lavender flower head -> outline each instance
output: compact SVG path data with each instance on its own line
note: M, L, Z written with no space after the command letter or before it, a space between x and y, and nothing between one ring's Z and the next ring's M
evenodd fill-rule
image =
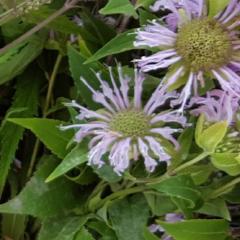
M92 136L89 146L89 164L95 165L101 168L105 163L104 156L108 153L108 158L111 165L116 173L121 174L129 167L131 159L138 160L139 154L143 157L145 166L148 172L153 172L159 161L164 161L168 162L171 158L165 150L161 143L161 139L169 140L177 149L179 145L173 135L180 130L165 125L165 123L172 122L176 122L183 126L186 122L186 118L173 111L165 111L158 113L154 113L157 109L165 104L168 99L176 98L177 96L175 92L167 93L158 86L144 107L142 104L141 96L142 96L144 76L135 70L134 87L134 96L132 100L129 96L129 83L131 79L123 74L121 66L118 66L118 76L120 83L120 88L115 80L112 70L109 68L111 82L111 86L107 81L103 80L99 73L96 74L101 86L101 90L96 90L91 87L85 79L81 79L92 93L94 101L102 105L104 109L97 111L90 110L78 104L74 101L66 106L76 107L80 112L77 119L86 120L86 122L62 127L63 131L71 128L78 129L75 136L75 140L79 142L84 138L88 136Z
M189 97L193 91L197 93L199 84L202 88L205 84L206 76L210 76L218 81L223 90L239 95L240 83L240 77L235 69L239 70L240 66L240 60L239 56L240 42L238 36L239 32L237 29L240 24L239 18L240 10L240 3L236 0L231 0L226 9L219 13L213 17L207 16L207 5L205 0L157 0L151 8L155 11L164 8L172 12L164 18L166 23L154 20L143 29L138 29L136 40L134 44L136 47L143 46L159 48L159 51L149 56L144 56L136 61L143 72L164 68L171 67L171 70L165 79L166 87L171 86L181 78L186 82L179 99L175 104L183 103L180 109L182 111Z
M230 126L234 121L236 116L236 114L239 108L239 98L234 95L224 91L220 90L212 90L206 94L206 97L193 97L190 102L190 106L194 104L199 105L199 106L191 111L191 114L198 116L201 114L204 114L207 121L207 122L211 123L223 121L227 121Z

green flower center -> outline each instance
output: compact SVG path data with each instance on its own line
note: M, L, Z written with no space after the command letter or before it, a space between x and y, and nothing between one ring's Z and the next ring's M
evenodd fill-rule
M147 134L149 130L149 118L141 111L135 110L129 109L131 110L126 110L118 113L113 117L111 122L110 123L110 129L113 131L121 133L124 137L139 137L143 136Z
M232 47L231 42L228 31L221 25L217 21L207 18L199 20L194 20L182 26L182 27L179 31L176 42L176 49L178 53L183 59L186 65L194 71L215 69L225 64L230 60L232 51Z

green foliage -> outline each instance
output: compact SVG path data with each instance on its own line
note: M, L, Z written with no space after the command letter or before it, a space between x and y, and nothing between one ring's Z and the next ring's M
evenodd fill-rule
M133 5L131 4L129 0L109 0L106 6L100 10L100 13L104 15L113 14L123 14L135 17L136 18L137 18L137 14L135 10Z
M109 67L112 67L117 87L123 89L129 80L128 97L132 107L135 88L134 77L139 67L134 60L169 49L164 47L135 46L136 34L153 20L167 28L169 9L160 8L156 13L151 10L154 0L114 0L98 1L52 0L50 4L45 4L46 0L35 1L40 5L33 9L29 7L34 2L29 0L5 0L0 3L0 43L0 117L1 121L0 134L0 217L1 239L30 240L152 240L170 237L175 240L232 240L238 238L240 168L239 163L239 127L238 114L234 113L232 122L208 122L202 114L197 120L190 110L197 108L197 103L188 108L189 99L183 112L179 113L178 106L171 105L172 97L162 106L158 106L155 115L165 111L175 111L188 119L185 127L172 122L170 118L155 124L154 128L172 127L179 129L173 135L180 145L178 149L163 139L157 138L171 157L168 163L161 161L152 149L140 149L152 157L147 160L142 153L133 154L134 146L129 153L129 169L119 176L110 164L115 160L120 164L125 164L125 159L120 154L119 159L110 158L114 151L105 150L103 156L96 151L90 153L105 163L100 167L89 163L90 149L88 144L91 140L94 147L99 143L94 136L98 134L105 138L104 132L96 128L79 143L74 143L74 135L80 129L62 131L59 126L80 123L87 124L92 121L98 123L99 119L86 118L80 119L84 112L72 107L65 107L63 103L75 100L79 105L107 116L111 122L112 116L107 114L93 98L93 91L103 91L105 103L112 104L110 98L119 91L110 89L114 84L108 73ZM178 62L169 67L146 73L141 96L141 111L158 86L164 86L183 64ZM198 78L191 88L196 90L190 94L205 97L208 91L221 88L213 74L197 74ZM205 0L207 13L211 19L228 6L229 0ZM190 69L185 69L184 74L178 76L168 89L170 95L174 89L179 95L183 90L189 78ZM155 158L158 164L154 172L146 171L145 165ZM168 213L181 215L182 220L177 222L167 222ZM122 66L124 82L118 81L117 64ZM237 8L233 10L236 15L228 24L234 26L240 16ZM150 232L151 224L157 224L164 232ZM177 8L182 20L185 21L187 17L183 9ZM146 39L153 41L156 33L145 33ZM110 134L122 140L120 135L108 128ZM219 112L219 116L226 117L216 105L212 110ZM95 73L100 73L105 85L102 85ZM89 89L81 79L82 77L93 89ZM116 147L114 139L109 148ZM131 144L137 143L137 139L132 139ZM230 114L230 102L226 102ZM119 96L115 96L115 102L119 101ZM159 93L158 99L165 98ZM132 160L134 154L138 161ZM160 3L169 4L168 0ZM222 144L226 144L226 148L222 148ZM220 148L225 152L220 154ZM167 33L166 40L170 39ZM170 56L167 62L172 60Z
M94 88L97 88L99 84L97 79L93 71L96 67L95 65L91 64L84 64L86 58L80 53L72 47L69 44L68 49L68 56L71 74L75 82L74 81L77 91L78 95L83 98L83 99L87 104L88 106L92 108L96 108L96 104L93 100L92 98L92 94L88 88L86 86L81 80L80 78L83 77L84 79L88 79L88 83Z
M187 220L182 222L174 223L159 222L161 226L165 229L167 233L174 237L174 239L179 240L190 240L194 239L199 240L226 240L230 230L228 224L225 220L214 220L198 219L196 220Z
M42 51L44 45L45 37L44 38L40 36L36 35L34 35L26 41L9 50L9 51L0 56L0 84L2 84L12 79L21 73Z
M38 100L40 83L42 75L36 69L35 72L38 74L33 81L32 75L34 70L27 69L29 70L20 76L19 76L14 97L13 102L6 115L2 123L2 126L0 130L0 192L2 192L8 173L10 166L14 159L16 150L17 150L19 142L22 138L24 129L21 127L9 122L6 122L9 116L14 117L31 117L37 113Z
M203 114L198 120L196 128L195 137L197 143L199 147L203 148L204 150L205 151L210 153L214 152L214 151L217 146L223 139L226 134L228 126L228 123L225 121L219 122L211 125L205 129L204 123L205 125Z
M94 55L89 58L88 59L85 63L89 63L93 62L110 55L115 54L121 53L127 51L134 49L135 49L133 43L135 39L135 30L129 30L131 31L127 31L118 35L97 51Z
M12 123L14 123L20 126L28 129L32 131L46 146L50 150L60 158L64 158L66 155L68 151L67 150L67 146L73 135L72 136L72 131L64 131L60 130L60 127L63 123L60 121L51 119L29 118L9 118L8 121Z
M240 174L240 160L238 155L234 153L215 153L211 155L211 159L214 166L219 169L227 173L231 176L236 176Z
M67 212L77 206L78 202L77 198L75 185L69 181L64 178L60 178L55 181L51 183L45 183L46 178L52 171L56 166L58 162L54 157L50 156L41 160L45 163L41 165L36 173L19 194L13 199L5 203L0 205L0 212L3 213L30 215L35 216L42 218L49 217L63 213Z
M38 236L38 240L60 240L58 239L65 240L72 240L76 239L75 236L83 225L84 225L87 220L87 216L82 217L76 216L62 216L60 219L58 215L58 217L44 219L42 227Z
M143 233L145 225L146 226L149 215L149 210L146 201L143 196L139 194L132 197L114 202L109 209L109 213L113 228L114 229L119 240L144 240Z
M87 146L84 144L79 144L73 149L69 152L63 160L57 167L50 175L46 180L46 182L49 182L66 173L72 169L83 163L85 163L88 159L87 153L88 151Z
M191 209L195 209L200 207L202 203L202 198L201 193L197 188L190 176L184 175L179 175L181 176L172 177L157 184L151 185L151 188L155 189L160 192L164 193L168 196L181 200L185 207Z

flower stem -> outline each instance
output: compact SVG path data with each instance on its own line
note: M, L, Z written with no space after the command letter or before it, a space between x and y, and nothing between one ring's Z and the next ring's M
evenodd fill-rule
M109 201L115 200L115 199L124 197L130 194L141 192L142 192L147 189L147 187L143 185L139 186L138 186L126 189L116 192L113 193L100 201L97 207L98 208L100 208L104 206L104 204L108 202Z
M50 104L50 101L52 94L54 84L57 74L62 58L62 56L60 52L58 55L51 75L49 81L45 104L43 112L43 117L45 117L47 116L47 112ZM27 174L27 178L30 178L32 174L37 157L38 150L40 146L40 142L39 139L37 139L34 146L32 156L30 162L29 168Z
M211 198L216 198L226 193L231 190L232 190L232 189L236 184L240 183L240 176L236 178L224 185L217 189L213 191L210 197Z
M188 167L193 165L197 163L209 155L209 153L208 152L204 152L202 153L193 159L189 161L170 171L171 175L174 174L175 174L186 168L188 168Z
M208 152L204 152L202 153L193 159L179 166L174 169L168 171L163 175L157 178L150 180L151 181L147 184L155 184L161 182L166 179L189 167L197 163L209 155L209 153Z
M44 108L43 113L43 117L46 117L47 116L47 112L49 107L51 98L54 85L58 70L59 69L62 58L63 57L61 53L59 53L56 60L53 70L53 71L49 80L49 82L47 94Z

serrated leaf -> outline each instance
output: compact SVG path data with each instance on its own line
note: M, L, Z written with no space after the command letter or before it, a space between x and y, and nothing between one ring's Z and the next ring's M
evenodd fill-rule
M208 0L209 5L208 10L209 10L208 15L211 17L213 17L219 13L229 4L230 0Z
M192 179L187 175L182 175L178 176L172 177L157 184L153 184L149 185L150 187L171 197L180 199L186 202L186 208L193 209L198 208L201 206L202 202L202 198L201 193L197 188Z
M14 123L22 127L26 128L30 130L35 134L37 138L44 143L46 147L59 157L61 159L65 157L68 151L67 150L67 146L73 135L72 131L63 131L59 129L59 127L62 123L61 121L52 119L29 118L9 118L8 120L9 122Z
M42 227L39 234L38 239L39 240L74 240L75 238L76 233L78 232L80 227L84 225L88 218L87 216L81 216L83 217L77 216L61 216L63 217L49 218L45 219L43 222Z
M87 144L79 144L69 153L66 156L63 160L57 167L50 175L46 180L46 182L49 182L66 173L70 170L87 161L88 159L88 149L86 145Z
M136 19L138 16L134 8L134 7L129 0L109 0L108 2L99 12L104 15L119 14L123 14L135 17Z
M228 222L224 220L217 220L213 219L211 220L203 219L198 219L196 220L191 220L174 223L168 223L160 221L159 222L160 225L165 229L168 234L172 236L175 240L194 240L192 239L201 240L225 240L229 233L229 229Z
M85 62L85 64L87 64L98 60L107 56L115 54L124 52L129 50L136 49L133 44L135 40L136 35L135 32L137 30L133 29L120 34L115 37L107 43Z
M5 118L2 123L3 124L0 130L0 189L0 193L2 192L8 173L11 164L14 159L15 153L18 147L18 144L22 137L24 129L21 127L9 122L6 122L7 117L11 116L14 117L32 117L37 111L39 92L40 81L42 76L43 75L34 68L33 68L26 71L23 75L19 76L13 101L12 105L8 111ZM37 75L35 76L33 80L33 72Z
M45 40L45 37L41 37L36 35L33 35L26 41L9 50L9 51L4 54L0 56L0 84L2 84L12 79L18 75L40 54L43 48Z
M80 231L78 233L75 238L75 240L94 240L93 236L91 235L85 227L82 227Z
M112 224L113 229L114 229L119 240L144 240L143 233L144 227L146 226L149 215L149 210L147 206L147 203L142 194L137 194L137 195L114 202L109 209L109 214Z
M45 179L56 166L59 162L51 156L43 159L44 163L37 171L36 173L17 196L11 200L5 203L0 205L0 212L3 213L17 214L30 215L41 218L47 217L51 217L57 215L62 214L75 207L76 207L79 201L76 195L76 185L65 178L60 178L53 182L49 183L45 183Z

